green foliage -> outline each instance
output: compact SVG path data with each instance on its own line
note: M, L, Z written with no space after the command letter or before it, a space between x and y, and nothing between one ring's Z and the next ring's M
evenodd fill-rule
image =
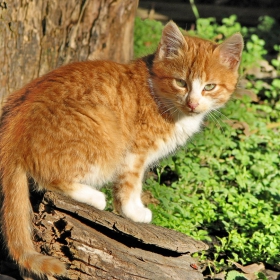
M258 278L258 280L268 280L268 279L264 273L260 272L259 271L256 275Z
M192 10L197 20L200 16L199 15L199 14L198 10L195 4L195 1L193 0L189 0L189 1L191 5Z
M203 252L201 256L217 272L225 267L225 260L230 259L243 264L262 261L271 264L279 263L280 259L280 149L280 102L279 98L280 86L280 79L275 79L271 81L258 80L253 76L247 76L247 88L259 96L259 102L252 102L248 95L240 99L231 100L221 112L216 111L209 115L209 123L202 132L195 136L187 146L179 151L173 156L163 160L156 170L158 180L151 178L147 179L145 188L151 191L160 202L158 206L150 205L154 215L153 223L180 231L201 240L210 241L216 240L210 252ZM258 66L259 61L264 59L267 53L265 37L275 26L273 19L266 17L262 18L258 27L254 29L242 27L236 20L236 15L223 19L222 24L218 24L214 18L198 19L195 31L189 31L190 34L217 41L222 40L236 32L241 32L245 39L245 48L242 60L242 72L245 73L253 65ZM154 21L143 21L136 19L135 42L136 55L148 54L147 45L155 47L160 38L162 25ZM275 58L271 61L276 69L280 69L280 43L273 41ZM174 173L180 178L168 182L163 179ZM231 277L229 272L227 277Z
M226 274L226 280L246 280L251 279L251 277L249 278L245 277L247 276L242 273L234 270L230 271ZM261 272L257 272L259 273L256 273L257 278L253 278L255 279L262 280L268 280L266 276Z
M144 56L151 53L155 51L160 40L163 27L162 23L158 21L152 20L147 19L143 21L140 18L136 17L135 22L134 43L134 55L136 58Z
M277 58L272 59L271 64L272 62L272 64L277 70L279 74L280 70L280 45L274 45L274 50L278 53Z
M248 33L248 31L246 27L242 27L237 21L236 23L237 16L233 15L228 18L224 18L222 21L222 25L217 23L216 19L214 18L201 18L197 20L196 25L196 30L194 31L189 31L189 33L193 35L197 35L200 37L207 39L216 40L220 40L230 36L236 32L240 32L244 35Z
M241 273L236 271L231 271L227 273L226 280L249 280L244 276L245 275Z

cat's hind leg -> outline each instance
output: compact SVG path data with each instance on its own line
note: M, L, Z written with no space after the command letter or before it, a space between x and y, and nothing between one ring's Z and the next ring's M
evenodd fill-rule
M147 223L151 222L152 218L152 214L151 210L144 206L141 199L142 187L142 183L144 172L143 162L140 158L135 155L130 154L122 168L122 173L118 177L117 181L114 186L114 206L115 210L124 216L136 222L140 222Z
M65 190L64 189L64 193L72 198L77 201L93 206L98 209L103 210L105 209L106 205L106 199L105 194L87 185L79 183L73 183L69 189Z

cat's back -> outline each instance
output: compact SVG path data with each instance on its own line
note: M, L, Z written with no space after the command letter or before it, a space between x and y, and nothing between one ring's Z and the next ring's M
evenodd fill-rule
M34 80L18 91L12 94L8 99L8 103L11 103L17 100L16 103L35 102L38 100L51 100L59 102L61 99L65 100L65 98L81 100L85 98L103 96L114 94L123 94L118 89L122 84L126 84L129 88L130 80L127 74L130 70L129 65L120 64L109 61L85 61L83 62L76 62L58 68Z
M41 77L34 80L21 89L11 94L3 107L0 126L0 148L6 146L14 150L17 146L20 153L27 153L29 148L37 146L51 146L47 143L60 143L73 142L75 138L80 140L87 136L85 147L92 141L97 141L99 132L101 139L111 137L115 139L112 143L121 139L123 143L128 143L133 135L134 123L137 116L139 101L138 83L143 93L143 74L139 74L140 70L136 71L132 64L125 65L107 61L88 61L73 63L56 69Z
M45 75L34 80L19 90L11 94L7 99L2 109L1 124L4 124L20 115L21 120L28 118L28 116L40 116L63 112L74 110L81 108L86 109L87 107L102 106L107 106L112 111L128 111L133 112L135 106L138 93L137 86L133 80L139 80L139 77L131 77L138 74L133 72L131 65L125 65L107 61L86 61L72 63L53 70Z

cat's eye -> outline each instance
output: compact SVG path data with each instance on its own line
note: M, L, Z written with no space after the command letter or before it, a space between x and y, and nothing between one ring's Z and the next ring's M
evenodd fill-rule
M182 79L175 79L176 83L179 87L185 88L187 86L186 81L185 81Z
M203 90L205 91L209 91L213 90L216 86L216 84L209 84L205 85L205 86Z

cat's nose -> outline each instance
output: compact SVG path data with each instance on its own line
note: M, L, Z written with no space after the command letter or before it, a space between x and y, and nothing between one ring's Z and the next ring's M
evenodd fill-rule
M192 111L200 104L198 102L190 101L189 102L188 100L187 105Z

